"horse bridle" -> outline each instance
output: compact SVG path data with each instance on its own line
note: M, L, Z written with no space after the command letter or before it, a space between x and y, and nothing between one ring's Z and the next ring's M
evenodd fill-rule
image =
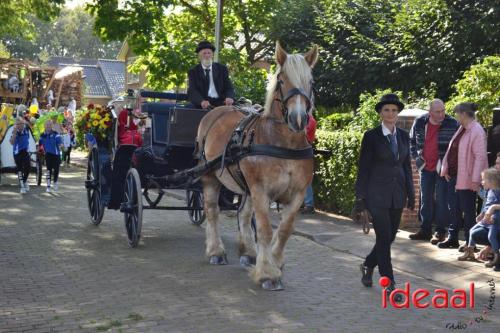
M305 112L309 113L312 107L313 93L313 88L312 86L314 82L311 79L311 90L308 96L304 90L305 89L295 87L291 89L287 92L286 96L284 96L282 88L283 82L280 77L281 73L277 74L277 83L275 91L279 92L280 98L275 98L275 102L276 101L280 102L280 110L284 119L285 123L289 124L288 123L288 113L289 111L286 105L287 105L288 100L295 96L299 95L304 97L306 101L306 105L307 111ZM307 117L306 126L309 120L309 117Z

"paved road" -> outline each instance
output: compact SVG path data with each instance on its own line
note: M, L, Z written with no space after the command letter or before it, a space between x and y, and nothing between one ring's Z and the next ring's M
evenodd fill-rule
M293 236L288 244L285 276L286 290L281 292L265 292L251 282L246 271L237 264L235 218L224 216L223 239L229 252L230 265L221 267L209 266L204 257L204 229L190 225L185 212L162 212L146 211L144 215L143 240L137 249L128 249L121 214L107 210L102 225L95 227L89 223L81 169L73 168L62 172L59 193L51 194L34 187L28 195L20 196L13 175L3 179L0 192L0 332L279 332L400 332L415 331L417 327L431 331L447 331L446 323L468 323L467 332L499 332L498 309L492 311L485 322L469 324L471 320L479 315L488 299L478 296L475 310L430 309L381 309L380 287L364 288L359 281L359 257L323 246L303 237ZM439 286L410 274L398 272L400 279L433 290ZM182 204L178 199L166 198L169 204Z

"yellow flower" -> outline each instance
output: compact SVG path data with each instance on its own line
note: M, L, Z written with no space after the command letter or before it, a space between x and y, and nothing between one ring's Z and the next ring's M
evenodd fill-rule
M92 126L97 127L99 125L99 121L95 120L92 122Z
M99 119L103 118L98 114L97 113L95 118L99 120Z

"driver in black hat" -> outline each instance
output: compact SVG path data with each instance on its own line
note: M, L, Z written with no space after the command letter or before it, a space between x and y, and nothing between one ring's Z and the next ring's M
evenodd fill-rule
M206 109L210 107L215 107L225 105L232 105L234 102L234 90L228 74L228 70L226 66L218 63L213 62L213 56L215 48L209 41L201 41L196 49L200 63L189 70L188 76L189 78L188 97L190 102L196 107Z

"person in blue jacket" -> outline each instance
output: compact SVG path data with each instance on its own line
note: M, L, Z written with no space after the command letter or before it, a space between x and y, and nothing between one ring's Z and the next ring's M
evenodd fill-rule
M30 158L28 150L29 146L29 130L27 126L23 117L17 117L16 120L10 141L13 146L13 153L17 171L19 181L20 189L20 193L24 194L29 190L29 186L27 181L29 176L30 170Z
M53 125L51 119L44 123L45 129L44 133L40 137L39 144L45 152L45 158L47 170L46 176L47 182L47 187L46 192L57 192L58 188L58 181L59 169L61 161L60 157L61 151L63 148L63 143L60 134L53 130L52 125ZM53 185L51 185L51 177L53 181Z

